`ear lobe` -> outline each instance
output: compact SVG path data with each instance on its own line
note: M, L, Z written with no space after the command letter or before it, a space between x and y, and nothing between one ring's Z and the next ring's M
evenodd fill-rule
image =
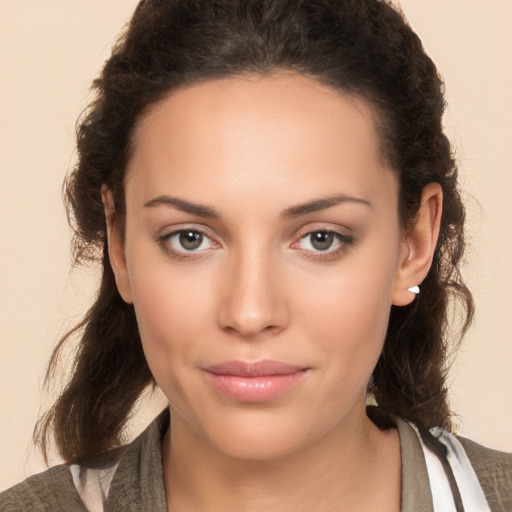
M117 224L115 205L113 193L106 185L103 185L101 191L102 199L106 221L108 250L110 263L113 270L118 290L121 296L126 303L133 303L123 243L121 239L119 228Z
M419 211L413 224L407 231L404 236L392 299L393 305L402 306L410 304L415 299L415 293L410 291L409 288L418 285L425 279L431 266L439 235L442 211L442 202L443 196L441 186L437 183L430 183L423 189Z

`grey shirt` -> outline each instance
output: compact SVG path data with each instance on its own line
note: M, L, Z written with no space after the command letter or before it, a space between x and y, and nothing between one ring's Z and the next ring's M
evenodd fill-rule
M88 509L81 498L88 489L94 489L104 512L135 511L167 512L161 453L161 442L169 424L169 412L164 410L144 432L128 445L91 458L79 466L58 465L29 478L0 495L0 512L24 511L49 512L98 512L90 505ZM402 465L402 512L434 512L425 457L416 433L410 425L399 418L394 418L400 438ZM483 489L492 512L512 512L512 455L486 448L459 436Z

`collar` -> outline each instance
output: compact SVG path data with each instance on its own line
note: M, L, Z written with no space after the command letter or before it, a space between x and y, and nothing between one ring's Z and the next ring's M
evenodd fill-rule
M154 512L167 512L161 452L161 444L163 437L169 426L169 409L166 409L152 422L146 430L127 446L120 459L118 467L112 480L104 512L112 512L120 510L131 512L138 512L142 510L150 510ZM402 497L401 512L433 512L433 506L426 463L420 443L412 427L405 421L397 417L393 417L400 439L402 466Z

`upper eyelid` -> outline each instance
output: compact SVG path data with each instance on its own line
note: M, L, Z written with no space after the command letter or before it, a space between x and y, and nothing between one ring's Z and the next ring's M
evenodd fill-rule
M351 238L353 230L347 227L343 226L335 226L329 225L325 223L317 223L316 225L312 226L309 224L300 228L295 231L294 238L301 238L309 234L319 232L328 232L332 233L337 234L344 237Z
M192 231L200 233L208 238L213 239L217 237L212 236L211 232L208 228L201 225L190 225L184 224L178 227L174 226L167 226L158 230L157 237L160 239L164 238L168 238L179 233L186 231Z
M305 231L304 232L300 237L305 236L309 234L321 232L331 233L338 234L342 236L349 236L348 234L343 232L343 230L332 228L317 228L313 229L309 229Z
M353 244L355 240L354 237L353 232L350 228L338 226L336 227L332 227L323 223L313 227L311 226L301 228L295 233L291 247L297 244L302 240L315 233L322 232L330 233L334 234L341 246L345 247ZM336 252L339 248L338 249L323 251L316 251L320 254L327 254ZM310 250L309 250L306 252L315 252Z
M161 231L155 238L159 245L166 248L166 250L177 254L183 254L190 253L190 257L191 255L200 253L205 252L212 248L205 249L198 251L188 251L185 249L182 250L168 246L168 241L175 236L183 232L190 231L199 233L209 239L211 243L215 246L219 247L221 245L216 238L211 236L207 231L201 228L190 226L182 226L184 227L175 228L168 231L164 229L160 230Z
M292 245L305 238L315 233L323 232L326 233L331 233L335 235L341 243L351 241L353 241L353 236L342 233L336 230L328 229L317 229L315 230L311 230L306 232L300 236L294 241Z

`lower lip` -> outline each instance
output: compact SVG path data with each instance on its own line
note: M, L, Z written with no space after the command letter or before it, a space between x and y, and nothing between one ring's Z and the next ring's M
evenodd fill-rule
M275 398L294 386L304 377L306 370L302 370L290 374L276 375L269 375L254 377L247 377L235 375L224 375L206 372L206 376L216 389L228 398L239 401L248 402L263 402Z

